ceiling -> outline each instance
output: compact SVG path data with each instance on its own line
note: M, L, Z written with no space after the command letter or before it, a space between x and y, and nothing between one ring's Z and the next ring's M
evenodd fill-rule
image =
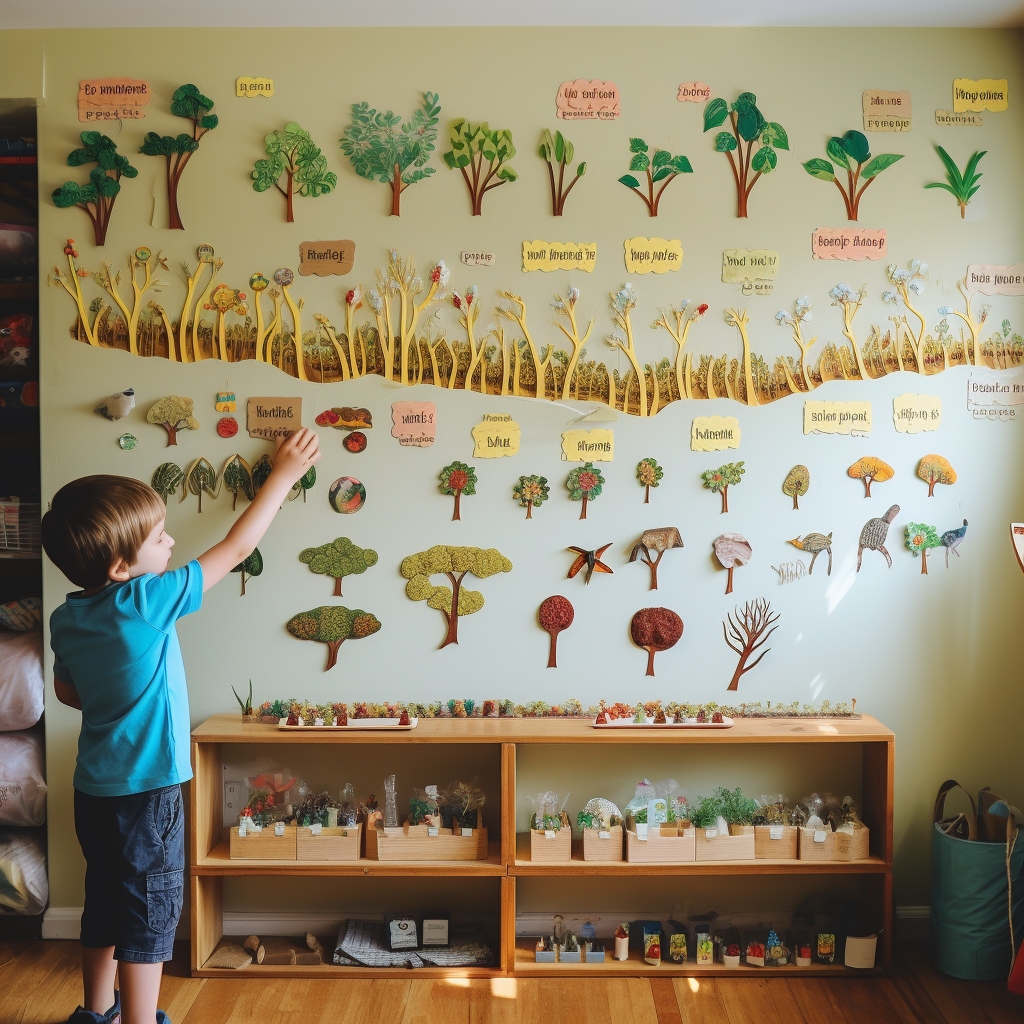
M624 0L519 0L513 5L488 0L393 0L376 4L346 0L221 0L213 6L208 0L130 3L120 0L4 0L0 5L0 29L7 28L255 27L402 26L493 26L676 25L693 26L966 27L983 28L1024 25L1024 0L901 0L857 0L851 4L828 0L730 0L729 4L695 3L690 0L641 0L628 5Z

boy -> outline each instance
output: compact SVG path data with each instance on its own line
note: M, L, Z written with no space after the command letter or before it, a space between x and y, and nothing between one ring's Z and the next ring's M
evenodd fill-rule
M88 476L61 487L42 521L42 542L48 556L81 591L69 595L50 617L56 697L63 703L83 712L75 779L75 828L86 860L85 903L81 929L84 1002L69 1018L69 1024L164 1024L168 1017L157 1008L163 961L171 959L173 939L183 903L184 831L180 784L190 779L190 720L183 664L175 627L176 619L200 609L203 594L253 552L294 483L320 458L317 435L303 428L278 445L270 477L221 542L180 569L166 572L174 542L165 530L166 507L156 491L138 480L115 476ZM113 990L116 971L121 992Z

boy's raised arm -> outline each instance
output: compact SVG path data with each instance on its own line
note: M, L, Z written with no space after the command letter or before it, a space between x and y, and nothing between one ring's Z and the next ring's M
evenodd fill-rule
M222 579L237 565L250 555L269 527L279 508L293 486L320 458L317 434L304 427L283 441L279 440L271 474L254 499L241 514L224 539L198 558L203 572L203 588L205 592Z

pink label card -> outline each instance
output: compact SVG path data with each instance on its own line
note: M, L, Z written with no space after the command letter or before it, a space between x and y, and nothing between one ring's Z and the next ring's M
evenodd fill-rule
M429 447L433 445L436 437L437 419L435 403L430 402L400 401L392 404L393 429L391 433L399 442L401 446Z
M556 117L567 120L596 119L617 119L620 115L620 93L614 82L591 81L579 79L574 81L564 82L559 88L556 101Z
M884 258L887 254L886 229L840 228L842 229L818 228L812 234L812 255L814 259L851 261L876 260Z

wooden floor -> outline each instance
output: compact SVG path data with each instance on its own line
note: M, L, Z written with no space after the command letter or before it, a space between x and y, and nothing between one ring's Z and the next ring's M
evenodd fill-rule
M1024 1021L1024 1001L1011 995L1001 983L960 982L932 972L923 948L915 944L896 944L897 965L890 979L798 979L762 977L747 979L637 979L448 981L206 980L188 976L186 946L182 945L165 973L161 1003L174 1024L341 1024L478 1024L524 1022L531 1024L790 1024L1000 1024ZM82 998L78 944L72 941L0 942L0 1023L5 1024L55 1024L63 1022Z

